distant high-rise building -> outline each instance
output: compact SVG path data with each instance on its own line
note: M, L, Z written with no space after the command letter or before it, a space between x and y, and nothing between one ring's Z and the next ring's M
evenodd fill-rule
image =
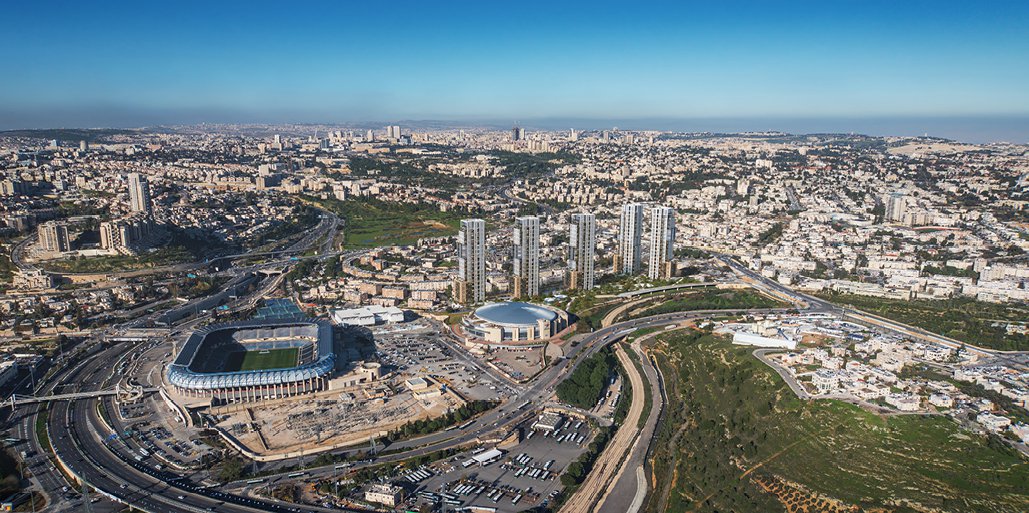
M100 224L100 247L106 250L115 250L122 245L122 241L129 239L127 228L116 221L106 221ZM121 236L124 232L127 236Z
M392 125L386 127L387 131L387 139L398 140L402 137L402 133L400 125Z
M737 180L736 189L736 194L739 196L745 196L749 193L750 185L750 181L745 178L741 178Z
M135 214L125 218L103 222L100 227L101 248L123 254L134 254L139 250L145 248L151 240L155 226L153 220L148 216L140 214Z
M573 142L578 140L578 134L575 129L570 129L569 134L569 141Z
M147 177L138 173L130 173L128 176L129 185L130 207L132 212L142 212L148 215L152 213L152 208L150 198L150 192Z
M591 290L594 286L594 266L596 247L596 221L593 213L576 213L571 216L569 239L568 264L569 270L569 288L576 289Z
M81 140L79 146L80 151L81 151L85 152L89 150L89 145L87 141L85 140Z
M0 180L0 196L12 196L21 194L25 194L28 189L25 183L19 180L6 179L4 180Z
M485 228L485 222L480 219L467 219L461 221L458 237L458 279L455 285L456 298L459 303L466 304L480 303L485 301L486 283L485 269L486 265Z
M365 142L370 142L374 141L374 133L373 131L369 129L366 133L364 139Z
M620 273L630 275L639 273L641 269L641 244L644 206L638 203L623 204L620 223L618 253L615 259L615 270Z
M65 252L70 250L70 241L67 226L61 223L50 221L40 225L38 229L38 236L40 248L45 251L50 252Z
M885 216L888 221L895 222L903 222L906 210L907 197L901 192L894 192L889 194L884 198L885 208Z
M281 136L279 134L275 134L273 137L273 144L280 145L282 144Z
M650 255L648 273L650 279L671 278L671 264L670 259L674 252L674 244L676 235L675 218L675 211L672 207L661 206L652 209L651 216Z
M517 126L512 128L512 132L511 139L513 141L519 141L525 139L525 132L523 128Z
M513 231L513 251L514 296L519 298L539 295L540 276L539 269L540 252L539 245L540 231L539 218L534 216L516 217L516 224Z

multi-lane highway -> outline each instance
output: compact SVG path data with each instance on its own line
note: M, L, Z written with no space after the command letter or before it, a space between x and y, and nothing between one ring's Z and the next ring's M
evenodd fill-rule
M231 483L223 489L204 489L187 476L180 476L134 459L134 454L115 434L115 429L107 424L98 406L102 401L95 398L84 398L73 401L54 401L49 411L48 436L59 459L71 474L87 482L104 495L146 511L165 513L194 512L212 510L238 512L269 511L318 511L322 508L291 506L257 501L242 494L228 492L242 490L246 483ZM509 429L534 415L532 409L519 407L524 404L542 404L551 398L556 384L579 363L612 342L638 330L668 326L692 319L743 313L780 313L796 310L780 308L736 311L716 310L671 313L621 322L585 335L574 346L568 345L565 357L557 360L527 385L506 387L511 397L505 404L482 415L470 426L393 443L374 463L393 462L443 449L460 447ZM103 348L74 367L59 372L40 392L51 392L60 388L62 393L109 389L113 384L110 370L115 362L137 346L124 343ZM737 272L751 278L757 286L803 303L805 311L828 312L836 309L832 304L796 292L768 280L726 258L725 262ZM34 438L35 405L21 407L21 431L39 447ZM276 278L266 278L266 282L253 295L237 299L231 307L250 306L275 283ZM63 486L53 471L37 473L44 488L52 492ZM305 480L332 476L337 470L330 466L306 469ZM630 489L636 468L619 475L616 482L620 488ZM657 378L650 366L645 364L646 377L652 387ZM284 474L267 476L265 484L288 478ZM203 320L201 315L178 328L187 328ZM343 455L360 449L338 451ZM308 244L318 239L304 237ZM138 326L143 320L137 319L131 325Z
M643 371L642 377L645 382L643 386L649 389L652 397L652 407L641 428L636 439L624 456L622 466L612 482L606 487L605 494L597 505L597 512L638 513L648 492L645 465L658 424L662 416L665 400L662 378L650 355L642 350L641 343L645 338L658 335L654 333L648 336L637 338L631 345L631 350L637 354ZM633 398L639 397L642 402L644 394L634 390Z
M246 513L257 511L290 511L286 508L245 498L223 495L215 490L201 490L195 485L161 469L151 461L147 463L136 461L125 451L120 450L122 442L102 419L97 407L97 400L62 401L53 403L48 424L49 434L54 451L67 471L77 478L83 480L105 495L140 509L156 513L194 512L211 510ZM107 349L66 376L75 382L80 390L100 389L111 385L110 362L115 361L132 348L127 343Z
M503 405L480 416L476 423L463 430L444 431L413 439L395 442L387 448L391 453L378 457L373 464L398 461L444 449L464 446L493 433L507 431L535 414L530 408L523 409L519 406L526 403L537 405L546 402L553 393L555 386L582 361L596 353L609 344L637 330L662 327L681 323L685 321L715 315L726 315L744 313L783 313L789 309L760 309L756 310L711 310L671 313L626 321L589 333L575 347L569 347L566 356L556 361L529 384ZM333 475L334 469L333 465L307 469L305 479L328 477ZM267 483L286 478L287 472L267 476ZM361 448L339 451L335 454L354 454L367 448ZM245 487L245 481L229 484L234 489Z
M47 440L39 440L34 429L43 407L38 404L16 406L7 421L17 427L12 431L25 440L32 455L27 458L28 468L50 501L49 510L79 510L84 506L79 499L65 500L76 483L68 482L51 462L44 449L48 440L59 459L75 477L84 480L104 495L147 511L160 512L172 511L193 512L215 508L219 511L288 511L275 505L263 504L256 508L248 507L250 499L218 496L221 492L210 490L189 491L189 484L128 458L119 458L100 437L111 434L97 414L97 398L53 402L47 413ZM96 334L87 343L91 349L82 359L69 367L63 356L52 362L56 372L33 392L37 396L112 389L111 372L120 357L134 347L127 342L108 347L98 342L126 330L152 325L162 312L154 312ZM340 220L332 214L323 216L318 226L290 247L289 252L299 251L324 237L319 249L329 249ZM250 295L228 303L230 311L250 307L278 283L279 278L270 277ZM270 262L230 270L234 274L249 272L270 266L288 264L290 260ZM181 330L188 330L210 317L206 314L190 317L177 327ZM197 298L184 306L201 302L205 298ZM335 254L331 252L313 258L325 258ZM239 505L221 504L235 500Z
M750 269L738 262L729 255L722 254L717 257L739 275L747 278L749 283L760 289L772 294L786 297L809 306L809 311L835 314L845 320L873 327L888 333L928 343L938 344L955 349L959 348L993 359L1019 371L1029 371L1029 364L1026 357L1029 351L1003 351L975 346L916 327L911 326L853 308L834 304L811 295L793 290Z

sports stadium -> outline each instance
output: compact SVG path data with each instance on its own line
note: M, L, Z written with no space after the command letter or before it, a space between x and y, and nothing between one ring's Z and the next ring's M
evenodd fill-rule
M494 347L517 347L536 346L555 336L568 326L569 316L565 311L546 306L520 302L487 303L465 317L461 325L468 343L488 345Z
M178 393L194 397L210 397L218 403L248 402L286 397L313 392L327 388L328 380L336 366L336 356L333 351L332 326L326 321L307 318L280 318L276 319L261 319L209 326L191 334L168 369L167 380Z

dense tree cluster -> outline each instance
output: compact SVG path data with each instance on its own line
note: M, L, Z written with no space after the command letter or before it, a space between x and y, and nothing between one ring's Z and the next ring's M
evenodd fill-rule
M647 309L635 317L644 317L661 314L676 312L696 310L708 310L766 308L782 307L784 305L778 301L747 290L734 290L728 291L713 289L689 293L679 296Z
M477 400L469 402L459 408L451 410L445 415L429 419L423 419L407 423L395 430L390 432L389 438L394 440L432 433L453 425L462 423L476 416L497 406L500 402L496 401Z
M573 373L555 388L559 399L571 405L586 409L591 409L597 404L608 382L614 374L618 364L610 350L602 350L579 364Z

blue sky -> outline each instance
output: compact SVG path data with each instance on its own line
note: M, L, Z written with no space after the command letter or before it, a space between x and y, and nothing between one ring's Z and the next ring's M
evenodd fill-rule
M694 119L1029 118L1029 2L822 1L818 2L527 2L277 2L12 2L5 6L0 32L0 62L6 63L0 87L0 128L31 126L120 126L201 121L347 122L404 119L478 120L591 119Z

